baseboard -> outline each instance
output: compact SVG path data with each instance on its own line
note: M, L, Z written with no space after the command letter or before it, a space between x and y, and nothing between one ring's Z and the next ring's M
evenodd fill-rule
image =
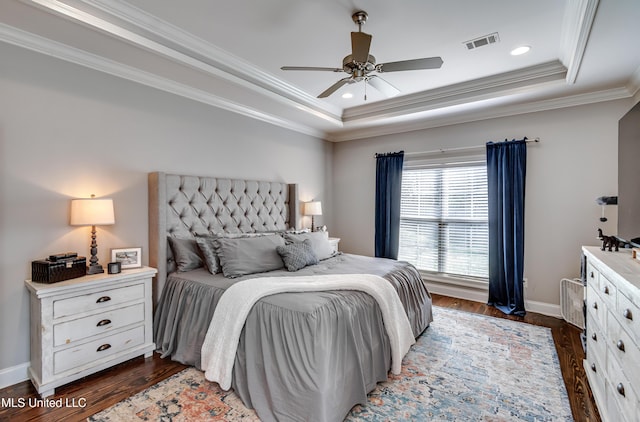
M544 302L532 301L525 299L525 309L528 311L537 313L557 318L562 318L560 310L560 305L556 304L552 304Z
M423 279L429 291L436 294L478 302L485 303L487 302L487 291L480 289L472 289L454 285L431 282Z
M30 363L26 362L18 365L0 370L0 389L28 380L28 370Z
M430 292L441 295L473 301L483 303L487 303L487 290L483 289L477 289L467 288L459 286L432 282L424 280ZM525 298L525 309L530 312L533 312L557 318L561 318L560 307L559 305L536 301L532 301Z

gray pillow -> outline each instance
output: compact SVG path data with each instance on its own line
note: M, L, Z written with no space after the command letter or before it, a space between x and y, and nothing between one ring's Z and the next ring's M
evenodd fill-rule
M317 231L319 232L313 232L297 234L285 233L284 237L287 243L300 243L307 239L310 240L313 251L319 260L323 260L332 257L334 254L334 250L328 239L328 232Z
M297 271L309 265L316 265L319 261L312 248L312 245L310 239L306 239L302 242L296 243L292 243L282 246L277 246L277 252L281 257L288 271Z
M239 238L264 236L272 233L267 233L257 232L255 233L225 233L203 234L196 234L196 241L201 253L203 259L210 273L214 274L222 272L222 268L219 259L217 255L215 241L220 238Z
M225 277L234 278L249 274L264 272L283 268L283 262L276 249L279 246L284 246L284 239L278 235L266 235L266 236L231 238L217 238L214 242L217 255Z
M168 237L168 241L170 245L177 268L177 271L184 272L192 270L203 266L203 260L200 254L200 250L195 240L193 239L184 239L172 237Z
M215 274L221 272L221 267L216 253L215 244L215 236L196 236L196 242L200 250L201 254L208 269L211 274Z

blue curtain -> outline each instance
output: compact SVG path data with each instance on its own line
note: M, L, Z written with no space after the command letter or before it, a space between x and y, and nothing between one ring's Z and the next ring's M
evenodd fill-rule
M490 142L486 145L487 157L489 213L489 293L488 304L494 306L507 314L525 316L523 284L524 246L524 213L526 166L526 139L496 143Z
M375 215L375 257L397 259L399 246L400 216L401 190L404 150L396 153L376 154L376 192Z

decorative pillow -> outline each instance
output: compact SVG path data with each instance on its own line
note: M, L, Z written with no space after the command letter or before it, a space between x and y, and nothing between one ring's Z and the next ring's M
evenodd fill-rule
M197 236L196 239L197 246L199 247L200 251L208 270L211 274L215 274L221 272L221 267L216 253L215 244L215 236Z
M302 229L289 229L281 233L284 235L285 234L297 234L310 233L310 229L309 228L306 228Z
M172 237L168 237L168 241L170 245L177 268L177 271L184 272L198 268L203 266L203 260L200 254L200 250L195 240L193 239L185 239Z
M224 276L230 278L234 278L249 274L275 270L283 267L283 262L276 249L279 246L284 246L284 239L278 235L264 235L266 236L231 238L221 237L214 241L216 251Z
M310 239L306 239L302 242L296 243L292 243L282 246L278 246L276 249L283 261L288 271L297 271L309 265L316 265L319 261L313 250Z
M307 239L310 240L313 251L319 260L323 260L332 257L334 254L334 250L328 239L328 232L319 231L315 232L296 234L285 233L284 238L289 243L300 243Z

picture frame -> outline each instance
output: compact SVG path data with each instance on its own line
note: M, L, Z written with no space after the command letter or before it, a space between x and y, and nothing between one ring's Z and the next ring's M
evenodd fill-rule
M142 247L133 247L129 248L111 248L111 262L120 262L122 270L123 269L139 268L142 267Z

